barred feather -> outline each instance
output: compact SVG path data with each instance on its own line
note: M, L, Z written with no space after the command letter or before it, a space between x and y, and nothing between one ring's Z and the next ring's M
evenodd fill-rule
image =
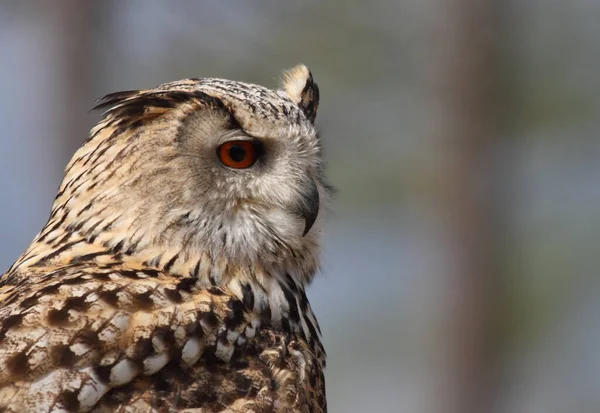
M191 79L165 84L151 90L116 92L98 100L96 108L106 112L68 165L48 222L26 251L0 279L0 410L10 412L186 412L326 412L324 379L325 355L320 339L320 330L304 291L318 269L318 243L322 219L303 237L292 208L304 194L303 181L316 180L320 198L326 202L328 187L324 184L317 135L313 124L319 92L305 67L291 81L308 85L289 94L254 85L218 79ZM229 135L262 140L287 152L279 167L240 174L211 165L215 142Z

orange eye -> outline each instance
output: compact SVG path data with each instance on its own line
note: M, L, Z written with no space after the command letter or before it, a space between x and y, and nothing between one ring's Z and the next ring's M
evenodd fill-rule
M258 154L254 143L249 141L232 141L222 144L218 149L218 155L220 160L225 166L238 169L248 168L253 165L257 158Z

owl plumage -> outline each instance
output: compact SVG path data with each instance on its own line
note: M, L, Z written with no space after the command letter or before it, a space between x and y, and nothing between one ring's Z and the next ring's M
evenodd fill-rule
M104 116L69 163L46 226L0 280L0 410L10 412L326 412L324 375L325 355L320 338L320 329L304 292L319 267L319 237L330 188L324 182L319 139L314 124L320 94L309 70L301 65L286 73L281 90L221 79L190 79L164 84L153 89L115 93L100 100L98 107L105 110ZM250 164L236 167L246 145L258 148ZM230 142L241 142L230 155L235 163L226 163L221 154Z

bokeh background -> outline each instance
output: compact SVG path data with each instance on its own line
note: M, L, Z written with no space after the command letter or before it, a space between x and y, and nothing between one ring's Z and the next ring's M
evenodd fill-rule
M302 62L308 64L321 88L322 99L317 121L322 133L330 180L339 189L325 239L323 272L308 291L322 326L329 355L327 378L330 412L583 413L600 412L600 118L600 3L596 0L545 1L529 0L278 1L116 1L4 1L0 2L0 269L7 269L45 222L66 163L100 115L88 112L97 97L113 91L147 87L185 77L217 76L276 86L280 70Z

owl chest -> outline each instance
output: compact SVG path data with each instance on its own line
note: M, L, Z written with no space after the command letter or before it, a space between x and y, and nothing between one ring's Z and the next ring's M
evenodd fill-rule
M185 366L180 363L169 364L154 377L141 377L136 381L134 393L124 394L128 389L117 390L106 400L108 404L121 406L118 401L133 398L146 400L145 404L157 406L158 411L178 411L188 409L199 409L203 412L325 412L325 394L323 374L305 343L286 336L277 331L264 329L258 331L255 337L236 347L230 359L226 362L218 358L216 348L208 349L194 366Z
M129 411L179 411L183 409L202 408L202 412L243 411L286 412L323 411L325 400L321 364L305 339L292 330L273 325L261 314L251 311L236 297L215 289L204 290L190 289L181 284L150 277L131 284L121 272L118 277L77 274L58 282L51 281L22 290L14 289L3 296L4 306L0 315L0 406L8 411L114 411L124 407Z

